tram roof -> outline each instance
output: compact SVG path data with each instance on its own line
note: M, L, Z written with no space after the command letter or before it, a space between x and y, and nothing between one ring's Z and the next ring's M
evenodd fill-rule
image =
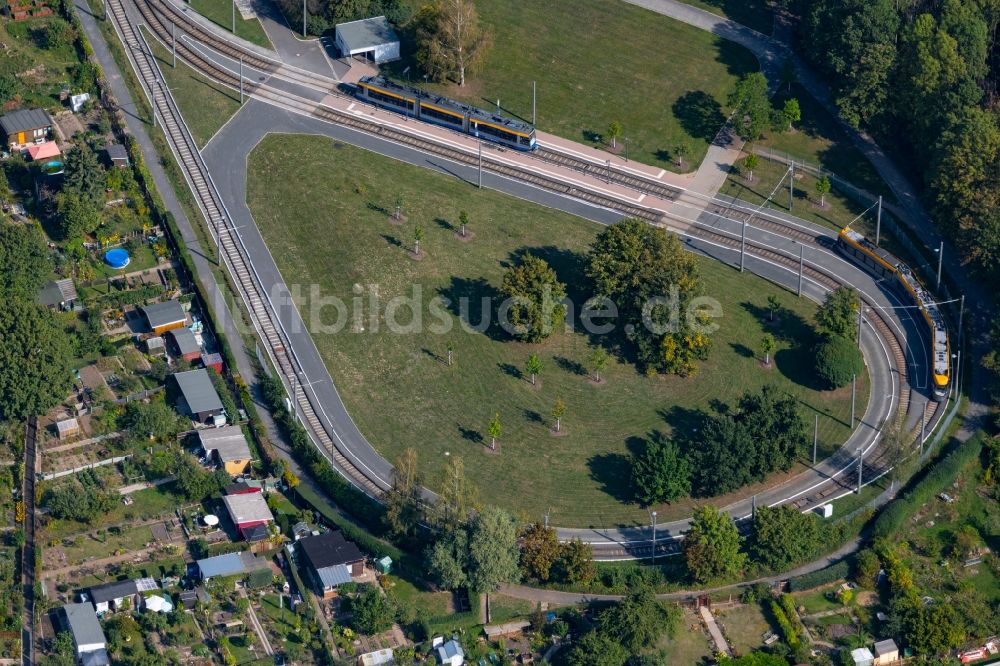
M469 115L471 119L489 123L505 127L513 131L529 134L535 129L530 123L496 114L455 100L437 95L419 88L403 85L380 76L367 76L360 79L360 83L383 89L393 93L417 99L422 102L464 115Z

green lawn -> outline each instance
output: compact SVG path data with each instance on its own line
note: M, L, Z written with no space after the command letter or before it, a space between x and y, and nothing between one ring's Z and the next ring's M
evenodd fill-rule
M466 86L430 85L433 90L491 110L498 99L505 112L532 121L532 81L537 81L537 125L539 130L598 146L611 121L619 121L630 144L630 158L676 171L671 158L679 142L689 143L684 160L697 165L725 120L721 106L739 75L759 68L753 55L743 48L672 19L623 2L604 0L551 0L547 2L524 2L520 0L477 0L481 23L490 29L494 43L480 69L467 79ZM398 75L413 62L406 58L389 68Z
M687 4L702 9L717 15L722 16L767 35L771 34L773 30L773 13L765 0L683 0Z
M170 52L148 34L147 41L151 46L165 80L178 105L195 141L199 147L204 147L215 133L239 110L239 93L229 89L197 73L180 60L174 69Z
M232 12L233 6L231 2L224 0L187 0L187 4L194 10L206 18L229 31L233 28ZM236 30L235 35L260 46L270 49L272 46L259 20L255 18L247 20L243 20L237 7L235 24Z
M814 166L821 167L838 175L855 186L869 191L875 196L882 194L889 201L895 201L891 191L864 155L854 145L837 120L833 117L799 84L795 82L789 89L784 87L772 98L773 107L780 109L788 98L796 98L800 105L802 119L793 130L781 133L770 132L756 144L764 148L768 148Z
M361 306L376 293L381 304L418 286L425 320L421 332L396 335L363 320L365 334L344 315L338 332L312 327L314 339L356 424L391 461L410 445L419 451L420 467L431 489L437 486L447 456L461 456L483 499L540 517L548 508L555 523L585 525L645 524L649 516L630 499L626 442L655 430L696 428L697 414L715 400L732 405L739 393L772 383L800 398L807 421L820 412L822 451L831 451L847 436L850 390L822 394L811 388L810 351L813 304L714 261L698 260L707 295L719 300L723 310L710 359L693 378L641 376L632 365L613 360L603 374L608 382L596 387L581 369L591 354L592 342L583 333L559 332L538 346L512 342L494 326L483 334L466 332L449 312L440 313L453 328L446 334L435 333L441 320L426 306L435 295L447 296L456 309L462 297L470 297L469 320L480 323L479 297L490 296L499 285L504 265L516 252L529 251L548 260L568 285L570 298L580 304L588 296L582 272L583 256L601 226L487 190L478 190L454 179L317 137L271 136L250 156L249 204L288 284L317 285L320 295L340 297L353 308L355 289L368 284ZM772 369L763 369L754 352L765 332L767 294L776 293L787 310L774 331L781 340ZM527 356L536 351L544 363L540 386L534 388L521 375ZM503 430L497 455L484 446L486 423L499 411ZM552 437L550 412L557 397L566 401L565 436ZM315 311L321 324L333 325L337 310L312 302L299 305L307 322ZM454 229L460 209L469 212L472 242L460 242ZM416 222L424 228L423 259L415 262L409 254ZM398 195L410 220L395 227L387 216ZM693 501L659 508L663 519L686 515ZM454 367L443 362L449 342L455 346ZM411 314L403 309L396 320L409 323ZM866 401L867 385L862 381L861 404Z
M807 615L841 608L843 606L839 602L828 599L826 594L836 588L828 587L824 587L823 589L793 594L796 607L803 606Z
M737 654L748 654L752 651L761 647L763 635L771 629L759 604L750 604L742 605L724 611L718 615L717 620L723 630L728 642Z
M536 606L527 600L515 598L500 594L490 594L491 623L501 623L510 621L516 619L521 619L525 618L535 610Z
M795 197L790 214L831 229L839 230L849 224L857 230L874 239L876 224L876 210L872 209L860 217L870 206L862 205L838 190L834 182L832 192L826 194L823 207L820 206L820 197L816 190L817 178L798 169L795 174ZM751 206L759 206L774 192L767 209L789 213L788 169L786 165L761 158L758 167L753 170L753 183L746 180L747 172L742 160L738 161L735 170L728 177L719 194L747 201ZM881 234L881 245L894 252L899 252L899 248L889 233L887 224L883 224ZM775 187L780 180L782 185L775 192Z

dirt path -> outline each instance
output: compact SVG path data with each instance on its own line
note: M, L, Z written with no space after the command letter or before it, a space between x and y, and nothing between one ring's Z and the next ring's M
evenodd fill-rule
M248 607L248 617L254 630L257 635L263 649L268 656L272 656L274 652L263 628L258 618L251 602ZM240 594L243 598L247 598L246 589L240 588Z

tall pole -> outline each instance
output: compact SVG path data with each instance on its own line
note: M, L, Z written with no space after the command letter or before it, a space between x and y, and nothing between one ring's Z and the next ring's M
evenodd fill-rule
M880 231L882 211L882 203L883 199L882 195L879 195L878 202L877 216L876 223L876 238L875 242L876 246L879 246L880 240Z
M794 190L794 172L795 174L794 165L794 160L790 164L790 171L789 194L789 211L791 211L793 206Z
M157 94L154 86L152 97L152 104L151 108L152 118L152 127L154 131L157 127L156 112L156 104Z
M853 429L855 422L856 389L856 382L857 376L855 373L852 377L852 386L851 409L851 428Z
M626 136L624 139L625 149L625 161L628 162L629 160L628 154L629 140Z
M813 452L813 465L815 465L817 461L817 454L818 432L818 426L819 416L820 415L816 414L814 424Z
M957 354L957 358L955 368L954 378L953 383L955 387L955 394L956 400L960 400L960 382L961 360L961 350L959 350Z
M239 71L240 105L242 106L244 102L244 87L243 64L244 61L242 55L239 62L240 64Z
M236 25L235 15L236 11L235 0L232 0L232 9L231 13L232 17L232 32L235 36L236 29L235 31Z
M859 447L858 452L858 487L857 491L860 495L863 480L862 476L863 470L863 447Z
M742 222L741 240L740 253L740 272L744 272L745 260L745 251L746 231L747 221L745 217Z
M958 337L960 343L962 338L963 332L964 310L965 295L963 294L960 299L960 309L958 327Z
M798 281L797 294L800 298L802 296L803 284L803 269L804 245L800 244L799 270L798 277Z
M302 38L305 39L307 34L307 0L303 0L303 17Z
M753 493L752 498L752 511L751 515L752 519L755 519L756 515L757 507L757 495Z
M172 51L172 67L176 69L176 37L175 30L176 26L174 22L171 22L171 29Z
M532 81L532 124L533 126L537 124L537 115L536 111L537 109L536 102L537 98L536 91L537 90L536 81Z
M607 160L606 161L606 181L609 185L611 182L611 160L609 159Z
M861 339L862 331L863 315L864 307L863 305L859 307L858 322L858 329L857 338L859 349L861 346Z
M652 534L652 562L655 567L656 561L656 518L657 514L656 510L651 512Z
M479 138L478 147L478 186L481 190L483 181L483 169L482 146L482 140L483 139Z
M936 290L939 290L940 286L942 272L943 260L943 254L944 244L941 240L939 247L939 252L938 250L939 258L938 267L937 271Z
M920 455L923 455L924 442L925 438L925 433L926 413L929 401L925 400L921 411L920 422Z

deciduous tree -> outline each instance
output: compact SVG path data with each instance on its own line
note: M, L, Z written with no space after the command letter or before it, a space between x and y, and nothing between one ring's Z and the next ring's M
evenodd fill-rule
M476 68L483 60L491 44L491 35L479 25L479 18L472 0L439 0L435 5L431 5L422 10L416 21L418 50L416 56L424 71L438 81L453 77L460 87L465 85L467 72Z
M851 287L841 286L830 292L826 296L823 303L817 311L816 318L817 328L823 333L830 336L839 336L851 340L855 339L860 305L860 298L858 292Z
M767 80L762 72L753 72L743 76L738 82L728 98L728 104L733 111L732 119L734 128L741 137L749 141L755 141L762 136L770 121L770 103L767 96Z
M774 350L776 346L776 341L774 335L767 332L762 338L761 343L761 350L764 354L765 358L764 361L765 365L770 365L770 355Z
M386 511L384 519L391 533L398 538L413 536L418 528L422 513L421 507L422 499L421 493L422 485L417 469L417 451L408 447L397 460L393 472L393 485L385 496Z
M536 376L541 373L543 366L542 362L539 356L533 353L528 358L526 362L525 368L530 377L530 381L532 385L536 384Z
M659 432L654 432L644 440L640 451L632 457L632 475L637 499L644 505L649 506L665 502L669 502L689 494L691 490L691 472L689 460L674 442L668 439Z
M521 548L520 563L525 576L543 582L549 580L553 565L558 561L562 554L562 547L557 538L555 529L544 526L542 523L537 522L529 525L522 530L520 538Z
M544 260L527 254L504 272L500 291L506 300L501 310L506 309L507 316L500 321L508 331L517 338L530 342L538 342L548 337L565 318L566 308L562 302L566 295L565 284L559 282L556 273Z
M841 336L836 335L830 337L819 344L815 352L815 370L817 378L825 388L833 389L845 386L864 370L864 364L863 357L856 343Z
M469 534L469 586L474 590L480 592L495 592L503 584L515 583L520 580L519 558L517 521L503 510L493 506L487 506L477 514L470 527Z
M803 513L788 506L770 507L764 506L756 509L753 521L753 530L751 542L751 552L754 558L768 568L774 570L783 570L791 565L804 560L814 553L820 543L820 529L819 520L814 513Z
M697 322L686 316L692 299L699 294L701 288L693 256L684 251L677 237L638 219L626 219L603 230L592 245L588 258L587 275L594 282L595 292L616 305L626 338L634 346L637 359L646 372L666 372L684 375L695 371L695 360L707 357L708 337L695 330Z
M736 575L742 568L747 557L741 550L741 541L737 528L729 515L712 506L706 506L696 510L693 516L691 526L683 541L684 553L688 568L695 580L702 584L720 577Z
M395 607L391 600L377 587L366 584L358 595L351 599L350 608L352 615L351 622L354 628L361 633L370 635L383 632L391 627L395 617Z
M681 617L680 609L675 606L667 606L658 601L652 589L644 584L630 591L623 601L614 605L601 613L599 623L601 632L611 636L633 655L645 648L657 644L664 635L673 636Z

